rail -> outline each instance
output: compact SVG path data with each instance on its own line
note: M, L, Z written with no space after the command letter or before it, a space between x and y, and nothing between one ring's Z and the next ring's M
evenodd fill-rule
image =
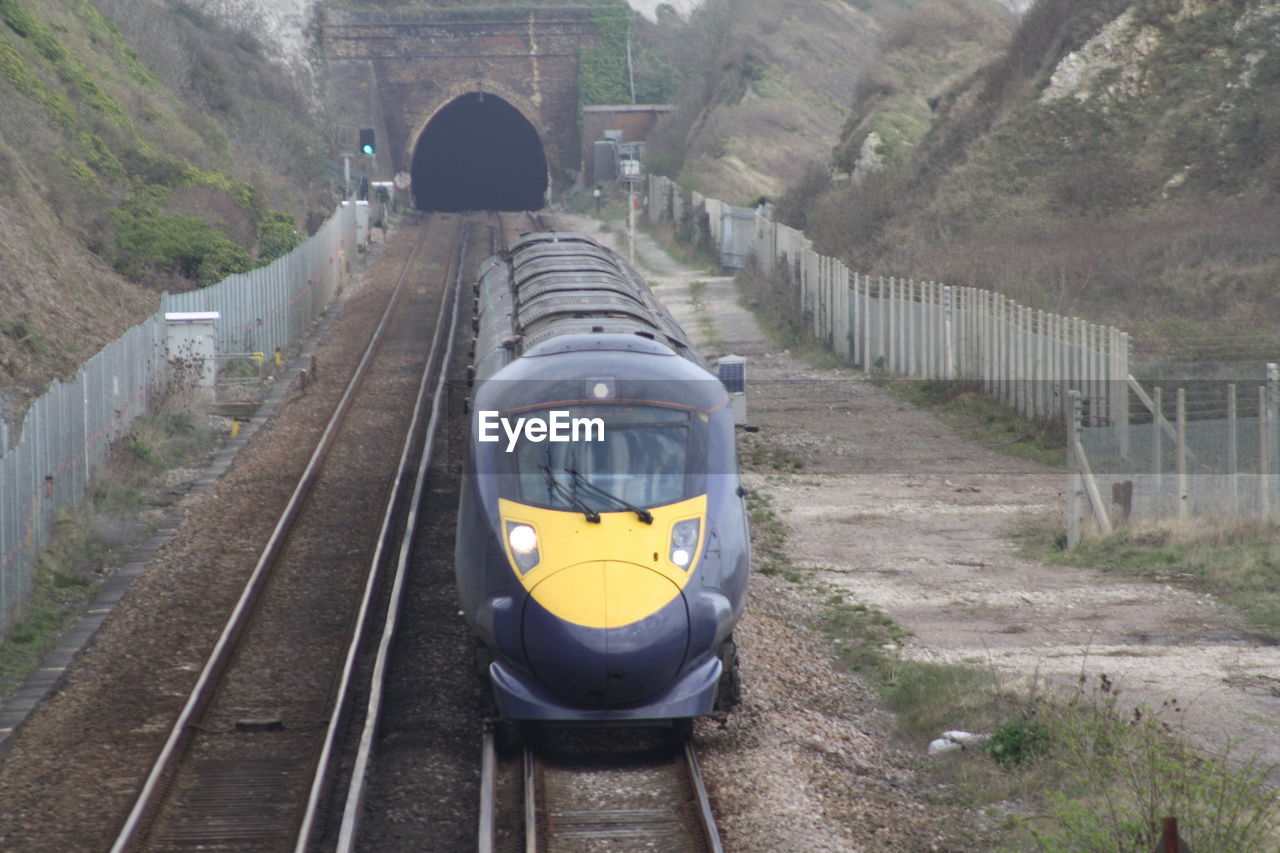
M683 726L617 729L523 728L518 748L503 748L491 724L483 740L479 838L478 853L517 848L527 853L543 850L648 849L721 853L722 847L691 738ZM519 790L519 796L501 796L499 791Z
M398 628L405 582L433 455L432 450L438 428L444 415L445 387L448 366L453 354L468 244L471 238L469 226L464 229L455 260L451 299L442 300L439 317L430 347L431 360L420 387L416 411L421 411L429 390L431 398L430 410L402 535L398 545L389 601L375 656L368 700L364 707L359 742L352 769L335 850L346 853L356 848L369 775L368 770L374 758L377 728L383 704L386 674L395 633ZM306 853L324 786L322 775L318 773L310 797L304 830L299 837L295 853ZM344 667L342 696L348 698L356 663L357 649L353 646ZM369 616L374 586L372 578L359 617L362 629ZM390 542L392 513L388 511L378 543ZM336 709L330 724L330 733L336 732L340 709ZM448 308L447 333L442 352L439 341L446 322L446 308ZM416 414L409 435L417 436L419 420ZM437 376L434 388L429 389L427 377ZM401 475L396 482L396 494L403 486ZM332 751L331 743L326 748L326 760Z

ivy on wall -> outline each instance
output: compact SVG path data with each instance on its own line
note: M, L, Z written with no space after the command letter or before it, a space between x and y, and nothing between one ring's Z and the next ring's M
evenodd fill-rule
M594 0L591 6L591 18L601 38L601 45L583 51L580 55L579 82L581 106L630 103L631 97L627 71L627 45L632 32L632 12L625 0Z

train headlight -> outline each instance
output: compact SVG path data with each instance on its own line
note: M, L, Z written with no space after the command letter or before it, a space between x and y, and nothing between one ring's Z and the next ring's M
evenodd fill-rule
M508 521L506 525L507 542L516 565L523 572L527 572L539 563L538 537L535 528L528 524Z
M700 531L700 519L689 519L677 523L672 529L670 551L670 561L682 569L688 569L692 562Z

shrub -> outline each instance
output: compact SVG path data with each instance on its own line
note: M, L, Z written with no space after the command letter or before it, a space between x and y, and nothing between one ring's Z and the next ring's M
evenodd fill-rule
M259 245L258 264L264 265L288 253L302 243L304 237L296 228L293 218L289 214L276 211L268 211L260 221L258 241Z
M1049 748L1049 731L1043 723L1033 718L1016 718L1001 722L992 735L987 751L997 762L1006 767L1015 767L1026 763L1043 755Z
M1265 783L1268 770L1253 760L1235 764L1227 753L1206 753L1176 734L1174 727L1164 719L1178 714L1177 699L1166 701L1158 712L1140 705L1132 707L1120 705L1115 684L1103 673L1095 689L1086 691L1084 676L1074 701L1044 706L1042 716L1052 739L1047 758L1060 783L1044 815L1027 823L1039 850L1152 850L1158 842L1161 817L1177 816L1182 837L1196 853L1243 853L1273 849L1270 836L1277 824L1278 794Z
M203 287L216 283L232 273L245 272L253 267L248 252L200 218L191 216L167 216L152 210L137 211L117 210L116 215L116 270L138 282L155 272L173 272Z

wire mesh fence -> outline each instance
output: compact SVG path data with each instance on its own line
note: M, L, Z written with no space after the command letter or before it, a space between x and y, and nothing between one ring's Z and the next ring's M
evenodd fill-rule
M1267 381L1247 384L1199 381L1167 390L1158 385L1151 390L1148 416L1124 429L1072 424L1080 439L1080 449L1070 456L1076 506L1068 511L1069 542L1074 543L1091 525L1103 528L1140 518L1193 517L1271 519L1280 509L1280 379L1275 363L1266 365ZM1088 498L1087 513L1081 498Z

